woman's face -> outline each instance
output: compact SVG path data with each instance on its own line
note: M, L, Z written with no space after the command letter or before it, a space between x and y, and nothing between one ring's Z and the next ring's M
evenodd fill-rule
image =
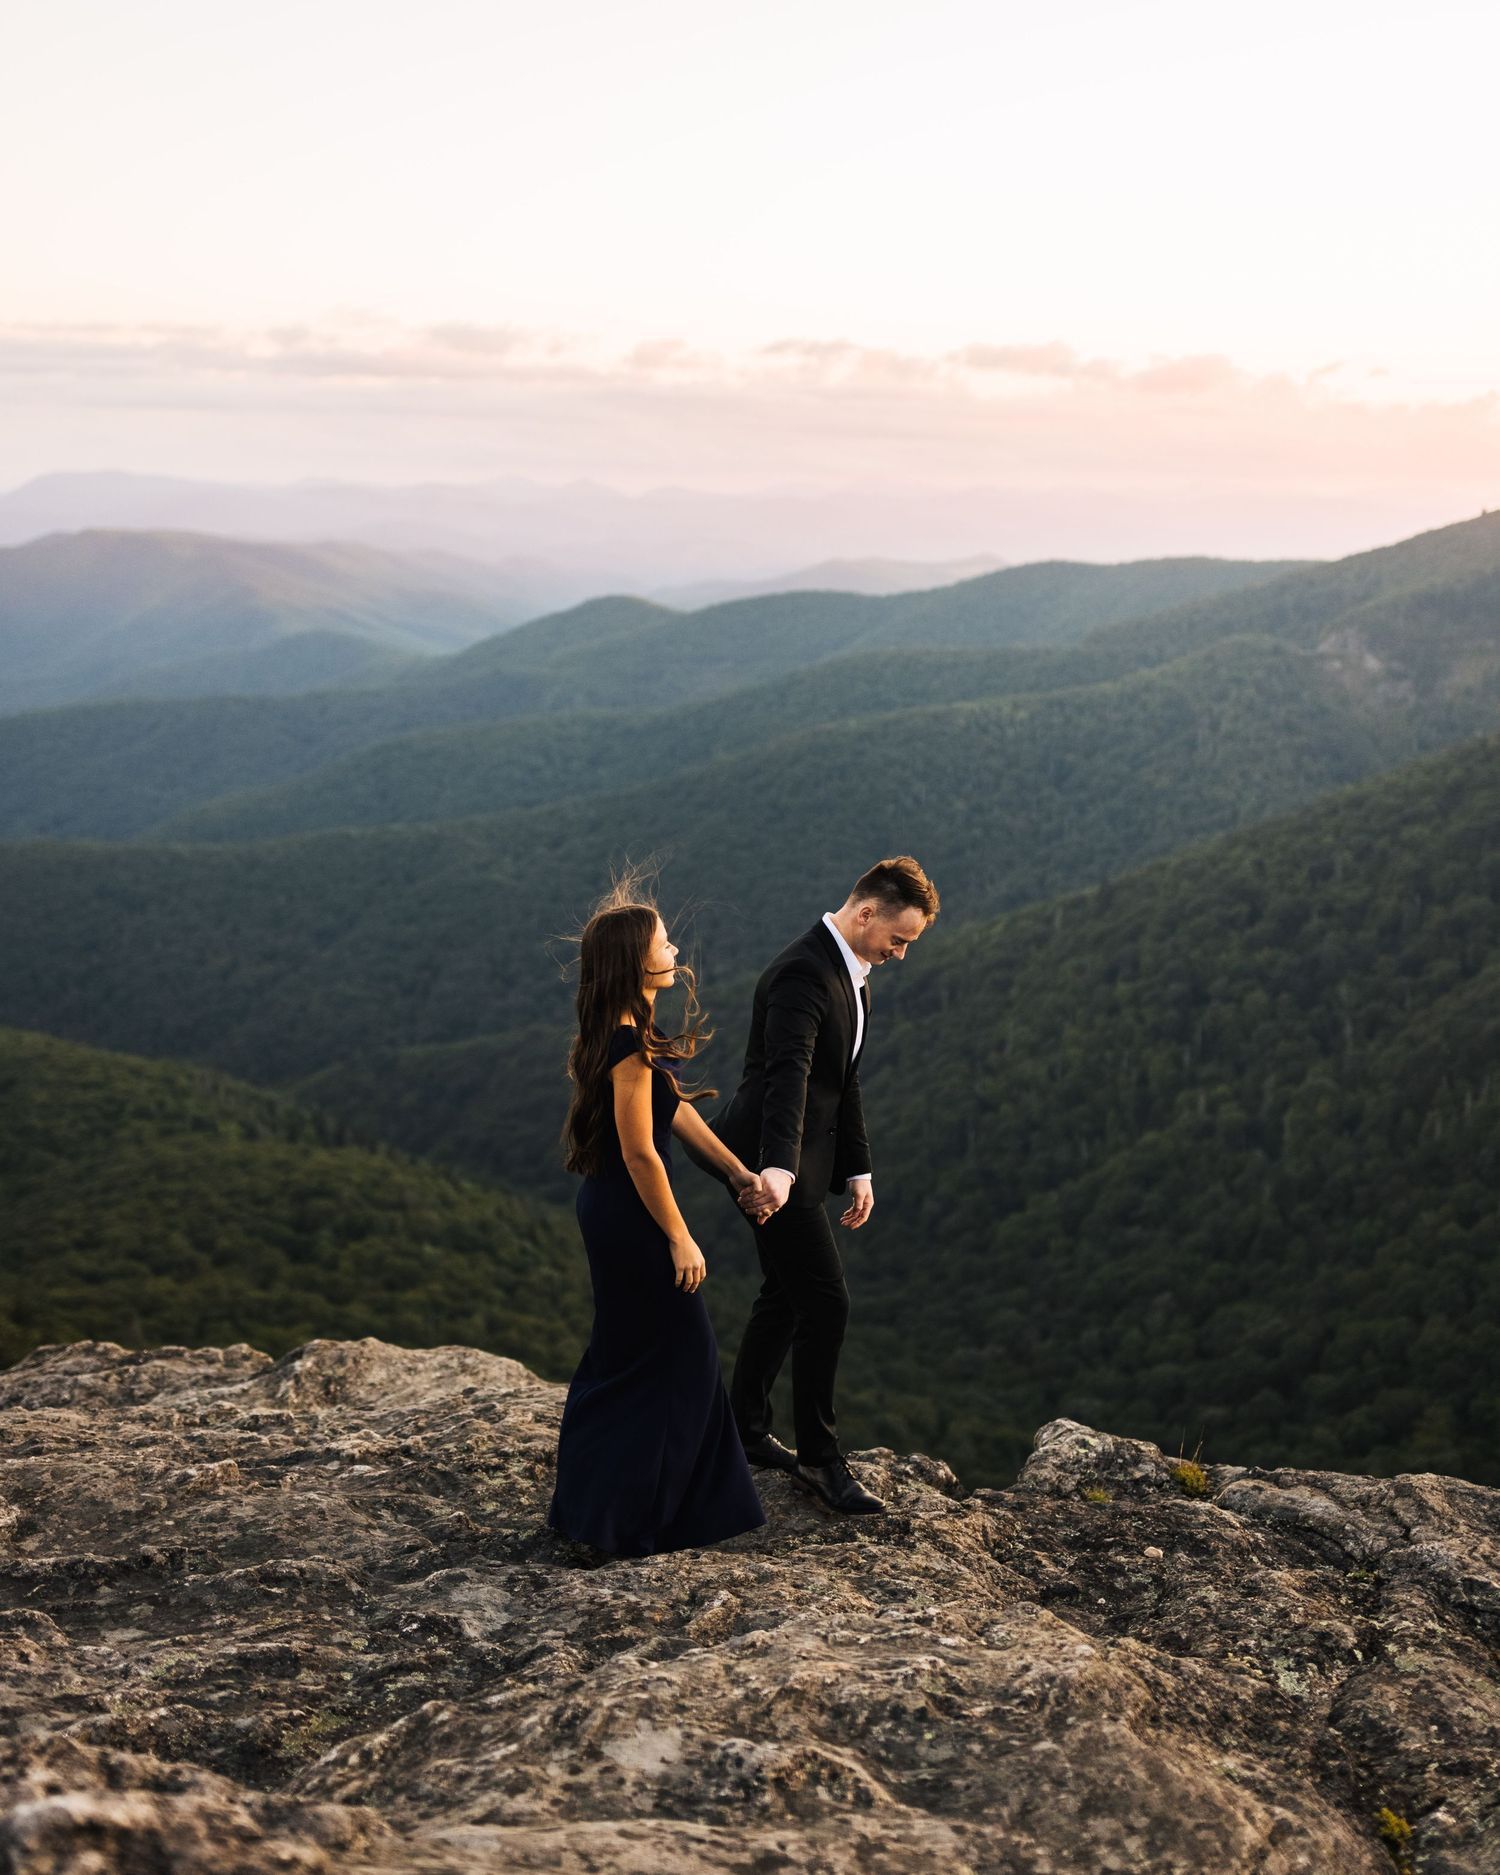
M664 923L658 914L652 945L648 955L644 989L649 993L669 988L675 980L675 961L678 954L677 947L671 943Z

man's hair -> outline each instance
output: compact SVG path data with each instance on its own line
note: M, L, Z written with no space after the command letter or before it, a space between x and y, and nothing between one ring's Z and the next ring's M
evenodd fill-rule
M874 899L887 913L903 906L921 911L929 922L938 914L940 903L938 890L914 857L901 855L877 862L856 881L850 893L851 901Z

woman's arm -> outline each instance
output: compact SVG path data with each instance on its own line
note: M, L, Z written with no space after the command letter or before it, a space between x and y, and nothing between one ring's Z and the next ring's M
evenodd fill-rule
M652 1071L642 1054L636 1053L625 1057L611 1068L615 1119L624 1162L642 1202L666 1235L676 1273L675 1285L686 1290L696 1290L706 1272L703 1258L677 1206L668 1175L652 1138Z
M684 1101L678 1105L672 1123L672 1132L683 1144L690 1157L705 1170L726 1179L733 1191L737 1192L756 1182L755 1177L735 1154L715 1135L692 1104Z

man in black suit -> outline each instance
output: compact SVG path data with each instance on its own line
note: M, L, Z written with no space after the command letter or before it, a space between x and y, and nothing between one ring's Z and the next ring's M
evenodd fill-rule
M746 1454L753 1464L781 1467L841 1512L876 1512L884 1506L853 1477L838 1448L833 1394L835 1375L850 1305L843 1269L824 1204L829 1191L850 1195L839 1223L858 1230L873 1211L871 1167L857 1071L868 1022L870 969L905 954L940 908L937 891L914 858L902 856L881 861L860 877L839 911L828 914L774 959L756 985L742 1084L713 1123L714 1131L760 1176L760 1186L746 1190L740 1202L759 1228L757 1243L764 1280L742 1337L729 1394ZM793 1452L771 1435L771 1387L790 1349L797 1450Z

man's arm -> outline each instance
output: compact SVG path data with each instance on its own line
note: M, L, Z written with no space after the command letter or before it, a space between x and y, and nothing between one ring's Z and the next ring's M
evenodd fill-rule
M794 1179L799 1171L808 1077L819 1029L828 1007L828 984L817 974L785 968L768 990L764 1031L765 1058L759 1166L782 1169Z
M838 1175L847 1180L871 1177L871 1157L862 1106L862 1095L857 1073L852 1071L845 1086L839 1113L838 1135L836 1143L836 1164Z
M850 1228L859 1228L868 1218L873 1207L873 1193L870 1152L863 1115L861 1090L856 1072L851 1074L845 1088L840 1108L838 1137L836 1143L836 1171L846 1181L850 1202L839 1221Z

